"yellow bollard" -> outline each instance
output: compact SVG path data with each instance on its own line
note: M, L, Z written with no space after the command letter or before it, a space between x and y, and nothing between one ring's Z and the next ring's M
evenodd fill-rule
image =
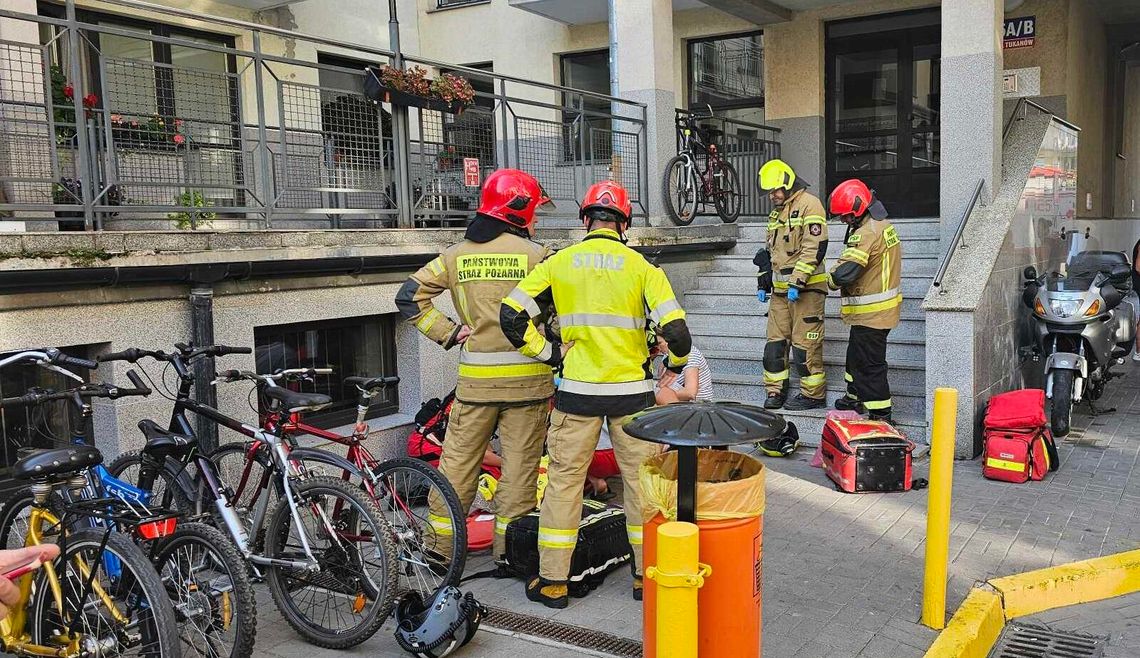
M656 626L657 658L696 658L698 654L698 590L712 570L708 565L699 564L699 532L696 524L683 522L667 522L658 527L657 534L657 565L647 568L645 576L656 583Z
M933 420L929 482L922 623L935 630L942 630L945 625L946 595L952 479L958 392L951 388L937 388L934 395Z

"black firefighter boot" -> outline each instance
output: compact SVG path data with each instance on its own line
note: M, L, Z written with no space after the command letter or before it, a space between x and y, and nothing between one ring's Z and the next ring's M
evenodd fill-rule
M834 402L834 407L836 410L847 411L854 411L860 414L866 414L866 410L861 402L854 398L848 395L843 395Z
M567 607L569 602L567 585L565 581L559 582L550 581L536 576L529 580L526 586L526 595L529 600L553 609L563 609Z
M768 393L767 397L763 405L765 409L773 410L782 408L786 402L787 396L787 388L786 386L776 393Z
M798 392L794 397L786 402L784 409L788 411L800 411L825 408L827 402L823 399L817 399L808 397Z

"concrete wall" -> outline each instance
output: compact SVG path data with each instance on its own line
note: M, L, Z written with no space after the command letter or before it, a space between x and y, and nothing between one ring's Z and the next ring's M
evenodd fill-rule
M1082 128L1079 151L1077 215L1081 217L1099 217L1105 215L1106 197L1112 191L1105 189L1104 155L1105 145L1105 130L1108 75L1107 70L1107 40L1105 28L1092 3L1070 0L1066 87L1068 119Z
M1140 62L1134 62L1127 67L1125 75L1124 93L1120 105L1124 113L1120 155L1124 158L1116 157L1114 144L1108 144L1109 151L1107 155L1115 170L1115 193L1114 216L1140 218Z

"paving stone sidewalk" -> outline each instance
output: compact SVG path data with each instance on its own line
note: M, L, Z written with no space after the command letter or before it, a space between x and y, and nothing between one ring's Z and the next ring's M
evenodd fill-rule
M854 495L837 493L820 470L810 467L811 451L804 449L791 460L763 459L769 469L764 534L763 646L765 658L911 658L923 655L936 633L919 625L924 551L926 492ZM1113 382L1103 406L1118 406L1119 412L1095 418L1075 416L1073 434L1060 443L1061 469L1043 482L1015 485L983 480L978 461L957 462L954 471L948 618L976 581L1135 548L1140 534L1140 474L1136 468L1140 442L1140 368L1130 367L1127 379ZM481 580L469 584L482 603L631 638L641 637L641 607L629 596L629 572L613 572L599 590L558 612L525 601L521 581ZM316 658L344 655L401 656L388 628L353 652L325 652L305 645L282 623L267 598L259 626L258 655ZM1097 604L1113 614L1104 617L1099 606L1075 613L1075 619L1090 629L1103 618L1102 627L1126 638L1113 655L1140 655L1128 626L1140 612L1140 598ZM569 648L553 648L514 637L483 633L460 657L584 655ZM489 557L474 555L469 562L468 573L489 567ZM927 463L917 463L915 477L926 477Z

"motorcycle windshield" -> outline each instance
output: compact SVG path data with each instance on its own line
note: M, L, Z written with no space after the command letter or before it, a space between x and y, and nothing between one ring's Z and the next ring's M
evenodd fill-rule
M1087 291L1091 286L1096 273L1080 273L1067 276L1056 274L1050 275L1046 280L1046 290L1053 292L1082 292Z

